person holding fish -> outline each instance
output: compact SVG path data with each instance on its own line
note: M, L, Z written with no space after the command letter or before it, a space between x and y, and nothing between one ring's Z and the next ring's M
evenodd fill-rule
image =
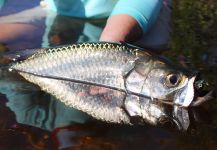
M163 108L154 103L160 102L176 106L175 109L179 106L184 107L196 106L209 99L210 94L201 97L194 94L196 73L183 68L176 67L169 61L159 56L147 52L143 49L129 44L103 42L101 43L88 43L76 44L54 48L44 49L38 49L38 53L21 62L15 62L8 70L17 72L27 80L37 85L43 90L49 93L68 106L82 111L99 120L115 123L135 124L139 123L148 123L154 125L164 123L165 118L170 120L164 112ZM136 0L134 2L126 0L115 1L108 7L98 7L110 3L102 0L100 1L95 0L89 1L61 1L56 0L54 4L52 0L47 4L42 1L42 5L47 9L65 16L70 15L74 17L102 18L110 16L100 38L101 41L137 41L141 39L142 35L151 31L151 27L154 23L162 6L162 1L154 0L150 1L148 0L144 1ZM147 8L144 9L138 4L146 2ZM156 39L150 35L153 41Z

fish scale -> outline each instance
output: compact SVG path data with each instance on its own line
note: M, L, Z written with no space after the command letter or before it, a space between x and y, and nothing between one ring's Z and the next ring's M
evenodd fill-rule
M95 83L99 85L104 85L114 87L120 89L125 89L124 85L124 81L123 77L125 73L129 71L133 66L133 64L129 62L134 62L137 58L136 49L131 49L124 46L116 45L107 43L97 44L91 43L93 44L85 44L75 45L59 48L54 48L50 49L42 50L28 59L11 67L14 69L27 72L43 76L52 76L69 79L84 80L87 82Z
M87 113L97 119L99 119L108 122L119 123L123 123L130 124L130 122L129 118L123 109L121 109L123 105L125 93L123 92L118 91L109 89L106 89L110 92L104 94L90 95L89 92L90 88L94 87L89 85L84 84L58 80L46 78L42 78L37 76L33 76L27 73L20 73L20 74L31 82L36 83L44 90L47 92L52 94L66 105L77 109ZM108 94L113 96L109 101L102 97L108 96ZM84 91L86 95L82 96L77 96Z

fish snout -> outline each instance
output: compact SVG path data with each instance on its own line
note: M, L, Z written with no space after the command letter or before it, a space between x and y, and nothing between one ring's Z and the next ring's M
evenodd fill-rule
M211 89L207 89L207 86L209 86L208 82L204 81L206 80L201 79L200 73L196 78L194 84L194 91L195 89L194 99L190 105L191 106L193 107L200 106L205 103L215 98L216 97L216 93L215 91Z

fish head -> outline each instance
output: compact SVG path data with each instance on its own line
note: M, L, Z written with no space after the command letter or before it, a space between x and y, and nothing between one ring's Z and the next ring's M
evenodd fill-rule
M152 98L154 98L164 100L173 100L173 102L182 106L186 107L190 105L194 98L194 81L196 77L197 76L189 76L180 70L177 70L172 68L168 68L166 66L162 68L156 68L150 71L144 83L144 87L142 89L141 93L143 94L147 94ZM145 87L147 86L148 88Z
M127 83L128 89L136 93L138 93L144 96L150 97L152 99L158 99L164 101L169 101L176 104L186 107L190 105L194 98L194 83L196 76L194 71L185 70L185 69L174 66L171 62L168 61L168 62L163 59L153 59L145 62L141 60L139 61L135 64L135 68L132 72L132 77L127 78ZM134 80L134 83L130 82Z

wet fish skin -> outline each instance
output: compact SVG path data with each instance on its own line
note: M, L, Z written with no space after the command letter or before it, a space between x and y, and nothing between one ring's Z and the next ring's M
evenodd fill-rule
M111 123L130 124L139 124L131 121L133 116L129 116L129 112L133 110L138 111L133 108L132 104L142 108L140 111L142 118L143 123L147 123L153 125L163 124L161 122L162 118L168 118L164 108L162 105L158 105L150 99L142 97L129 95L126 97L125 93L117 90L110 89L103 87L94 86L86 84L70 82L70 81L59 80L47 78L44 78L21 72L20 74L31 82L35 83L41 87L45 91L49 93L54 96L66 105L70 107L77 108L75 109L81 110L96 119ZM107 92L94 94L90 92L94 88L101 89ZM130 108L130 110L127 109Z
M97 88L97 87L85 84L71 82L69 81L59 80L47 78L43 78L25 73L21 73L21 75L28 79L31 82L35 83L41 87L45 91L53 95L67 106L77 108L75 109L81 110L86 113L97 119L108 122L119 123L129 124L130 123L129 118L122 108L121 107L123 106L124 97L124 93L119 91L109 89L108 88L106 93L100 94L93 94L95 95L90 94L91 89L93 88ZM112 96L109 100L105 98L109 96Z
M13 69L28 72L44 76L55 76L60 78L73 79L90 82L92 83L114 87L120 89L125 89L124 84L123 76L131 70L134 66L134 62L138 57L137 50L128 48L124 46L106 43L104 44L87 44L73 45L65 47L48 49L47 50L43 49L28 59L11 67Z
M64 103L70 106L83 111L96 118L102 120L109 122L124 123L130 123L130 112L132 115L132 111L139 112L138 114L147 122L151 124L156 124L166 115L163 108L152 103L152 99L157 99L170 100L175 103L188 105L192 101L193 85L193 80L186 73L181 70L179 70L163 59L144 51L139 48L123 44L107 43L85 43L81 44L77 44L55 48L43 49L26 60L17 63L11 66L11 69L16 71L29 81L38 85L45 91L54 95ZM91 90L91 86L95 86L98 88L104 88L106 92L104 93L93 95L89 92ZM137 100L133 101L128 99L134 94ZM110 100L107 99L108 95L114 95ZM185 93L190 93L186 98ZM173 80L176 80L175 84L172 84ZM132 101L133 102L129 105L128 101ZM143 97L141 101L139 95ZM84 92L85 97L82 96ZM133 107L138 105L140 107Z

